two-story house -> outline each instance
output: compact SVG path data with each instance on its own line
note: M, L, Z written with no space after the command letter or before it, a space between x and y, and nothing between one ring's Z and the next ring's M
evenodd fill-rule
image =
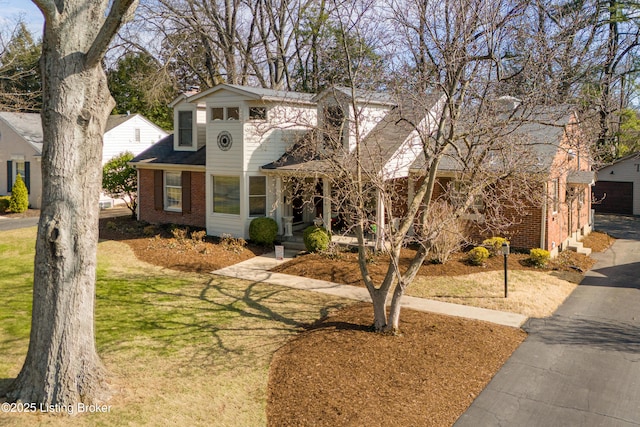
M410 119L393 98L385 94L334 88L315 95L226 84L222 84L201 93L180 96L171 105L174 110L175 132L132 160L139 177L139 219L152 223L173 223L204 227L209 235L229 234L247 239L250 221L256 217L269 216L275 219L283 236L316 221L330 229L337 210L332 207L331 165L307 147L331 143L339 145L346 154L353 150L357 141L370 158L363 159L370 171L374 170L386 179L405 180L410 188L412 179L419 176L422 145L416 128L424 135L434 130L443 108L442 96L425 97ZM580 235L588 231L586 212L590 211L589 200L581 196L575 201L581 212L569 224L548 206L548 200L560 200L564 188L580 188L580 193L588 194L589 177L571 175L571 170L588 170L588 162L572 164L556 177L554 166L562 156L574 156L562 145L566 139L568 122L555 125L525 128L527 132L537 133L536 140L549 148L541 151L549 176L549 188L540 189L549 193L545 206L536 206L535 225L528 224L529 218L524 218L510 236L537 235L533 239L520 238L523 245L554 249L580 228ZM372 201L376 225L384 226L386 214L380 203ZM447 180L458 172L443 168L441 180ZM549 234L555 223L561 224L559 236ZM292 187L291 181L308 181L307 186ZM299 193L301 187L313 195Z

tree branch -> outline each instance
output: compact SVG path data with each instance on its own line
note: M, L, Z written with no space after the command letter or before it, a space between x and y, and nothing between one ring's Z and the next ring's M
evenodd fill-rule
M57 9L53 0L31 0L40 10L45 18L45 21L49 21L53 19L58 13Z
M90 67L94 66L100 62L104 56L108 48L110 42L124 22L131 18L138 4L138 0L114 0L109 13L87 53L86 62L86 66Z

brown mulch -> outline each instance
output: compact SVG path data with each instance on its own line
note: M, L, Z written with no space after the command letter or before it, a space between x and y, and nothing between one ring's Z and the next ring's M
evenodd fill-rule
M270 368L267 409L268 423L272 426L312 425L317 426L359 426L363 425L434 426L452 425L524 339L526 334L518 329L448 316L402 310L399 335L379 335L371 332L372 310L369 304L357 303L334 313L312 325L276 353ZM265 248L249 245L242 247L221 245L219 240L207 237L204 242L189 238L190 233L178 238L171 228L141 224L126 217L100 220L100 238L126 242L141 260L163 267L185 271L208 272L233 264L264 252ZM354 254L344 253L337 260L315 255L305 255L279 267L277 271L356 285L360 280ZM425 264L419 274L438 275L456 275L503 268L503 257L493 257L483 268L466 265L461 255L456 255L446 264ZM589 258L572 253L566 253L549 268L562 269L589 269L593 261ZM601 233L594 233L585 242L586 246L602 250L613 241ZM531 269L524 261L527 255L511 254L508 259L510 268ZM377 275L387 267L382 257L369 264Z
M270 250L258 245L247 244L243 246L239 245L221 245L219 239L208 236L202 241L190 237L192 232L202 230L195 227L177 227L188 232L185 238L175 238L171 226L156 226L138 222L128 217L118 217L99 220L100 239L123 241L131 247L140 260L156 265L175 270L202 273L208 273L246 260Z
M404 310L401 319L402 334L397 336L371 333L367 326L371 321L371 306L359 302L318 323L279 350L271 364L267 410L268 426L383 426L451 426L471 403L527 335L521 330L482 322L426 313Z
M349 252L344 252L328 261L326 256L318 254L306 254L276 267L271 271L357 286L364 286L357 261L357 254ZM466 254L459 253L453 254L446 264L424 263L417 274L425 276L455 276L471 274L483 271L503 270L504 266L504 260L503 256L490 257L483 266L474 266L466 262ZM590 269L594 262L592 258L569 251L565 251L557 258L549 263L547 270L569 270L586 271ZM383 279L388 266L387 256L381 254L370 257L368 267L374 281L379 281ZM527 264L528 255L520 253L514 253L507 256L507 265L509 270L541 270ZM415 254L415 250L404 248L401 252L401 266L406 268Z

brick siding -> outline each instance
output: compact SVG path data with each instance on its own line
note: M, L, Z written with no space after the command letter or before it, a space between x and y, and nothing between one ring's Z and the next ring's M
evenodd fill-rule
M174 212L162 210L156 210L154 200L154 180L155 170L147 169L139 169L139 219L154 224L169 224L173 223L198 227L206 228L206 199L205 172L191 172L191 209L190 213L182 212Z

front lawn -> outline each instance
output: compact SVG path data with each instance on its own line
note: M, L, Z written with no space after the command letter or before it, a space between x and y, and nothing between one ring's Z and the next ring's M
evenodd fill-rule
M265 408L269 365L274 351L308 324L325 315L327 311L342 305L342 301L332 297L215 276L179 272L140 262L128 246L120 242L106 241L100 243L96 311L96 331L98 350L105 364L113 375L114 395L109 413L78 416L73 419L73 425L176 425L257 426L266 424ZM35 228L0 233L0 395L18 373L27 351L29 335ZM44 423L54 426L68 425L69 419L47 415L2 413L0 424L22 426Z

